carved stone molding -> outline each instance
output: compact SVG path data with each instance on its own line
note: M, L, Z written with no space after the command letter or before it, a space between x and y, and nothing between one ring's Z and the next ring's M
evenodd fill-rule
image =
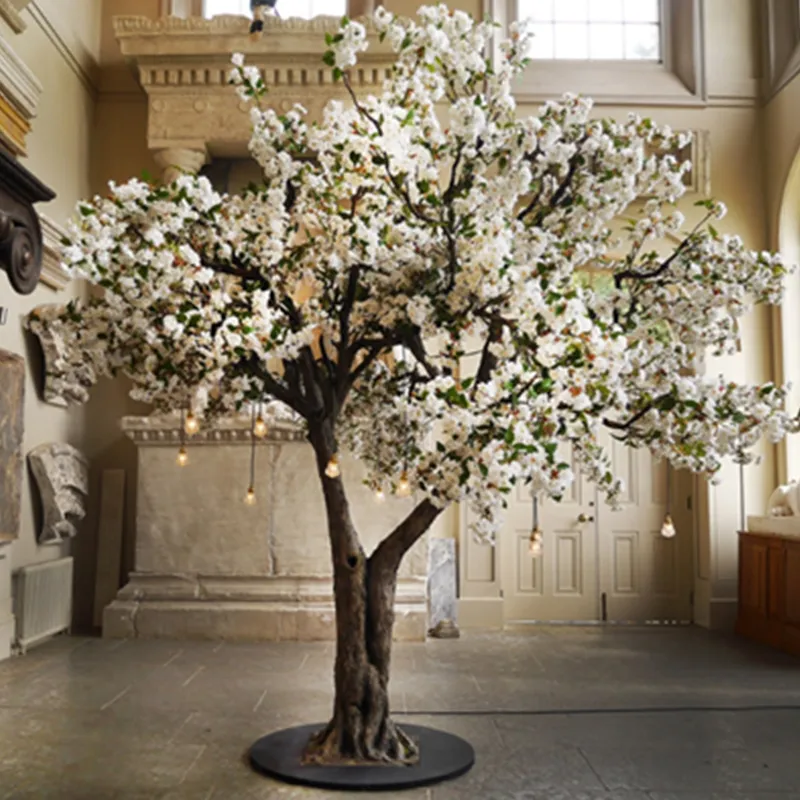
M16 6L9 0L0 0L0 15L7 23L15 33L21 33L25 30L27 26L24 20L21 16Z
M149 417L124 417L121 424L123 432L139 446L162 446L177 447L182 438L182 433L180 416L176 414L171 416L156 415ZM202 425L198 433L186 438L187 446L208 445L251 444L251 417L247 415L237 417L217 419L208 427ZM267 435L258 441L262 443L277 443L305 441L306 437L303 429L286 422L274 423L269 424Z
M0 268L6 270L12 286L19 294L29 294L35 289L41 273L43 249L41 225L33 204L53 199L56 195L9 154L0 147Z
M83 404L89 400L89 389L97 380L94 369L86 360L78 371L69 370L68 377L61 376L56 366L65 359L69 345L58 333L58 329L43 325L42 322L60 317L66 307L60 304L47 304L38 306L31 311L25 319L25 327L37 337L41 346L44 364L43 401L61 407L66 407L71 404Z
M43 508L43 521L38 540L40 544L58 543L75 536L77 532L76 523L85 517L88 492L88 459L79 451L67 443L42 444L34 449L27 455L31 470L37 484Z
M31 128L31 120L35 117L42 90L42 86L36 77L5 40L0 36L0 138L14 155L23 155L26 151L25 139Z
M40 278L41 282L57 290L64 289L71 279L63 267L61 255L62 241L66 234L64 229L44 214L40 214L39 219L43 237L43 249L42 270Z
M338 29L339 19L334 17L318 17L311 20L267 16L263 34L254 38L249 35L250 20L244 16L223 15L212 19L167 17L155 20L142 17L117 17L114 21L115 32L123 55L136 64L140 82L148 96L148 146L155 151L180 149L206 152L213 157L247 156L251 130L248 103L242 101L229 83L231 52L242 52L249 64L259 67L269 89L268 100L277 110L288 110L298 101L307 108L311 119L319 119L326 103L333 97L346 97L344 88L333 81L332 70L320 61L325 48L324 34ZM393 61L388 43L380 44L371 22L367 29L372 43L350 78L358 92L378 92Z

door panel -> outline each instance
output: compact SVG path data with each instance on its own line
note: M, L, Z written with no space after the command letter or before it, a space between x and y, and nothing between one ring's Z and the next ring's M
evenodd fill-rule
M648 451L630 448L608 437L606 442L616 473L626 482L618 510L612 510L600 497L598 505L594 486L580 476L562 502L542 501L539 505L539 521L543 534L542 554L536 558L529 554L529 539L532 526L532 500L523 486L510 497L505 528L500 534L500 570L505 621L592 621L601 619L603 609L609 622L689 621L691 617L692 561L692 531L679 529L675 539L665 539L659 534L667 508L667 475L665 463L655 462ZM571 461L569 451L560 453Z
M596 538L593 522L579 523L579 515L593 516L594 490L589 483L579 477L560 503L539 501L539 525L543 532L542 554L536 558L529 553L529 540L533 524L532 501L527 488L521 486L510 496L505 526L501 534L501 573L504 601L504 618L508 621L521 620L553 621L596 620L598 613L598 598L596 568ZM560 453L563 460L571 461L571 452L565 450Z
M605 594L607 620L614 622L684 621L691 619L691 531L679 531L674 539L664 539L660 532L667 509L667 464L662 461L655 461L648 449L633 449L609 437L607 441L615 472L627 482L619 509L615 510L603 504L598 515L600 592ZM677 500L673 491L673 503Z

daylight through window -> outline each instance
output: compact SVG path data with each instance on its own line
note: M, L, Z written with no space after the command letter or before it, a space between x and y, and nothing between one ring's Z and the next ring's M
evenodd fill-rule
M661 25L660 0L517 0L518 19L530 20L534 36L530 56L535 59L620 60L661 61Z
M287 0L283 1L279 0L276 7L281 17L296 17L311 18L319 15L342 16L346 10L347 0ZM222 14L239 14L250 16L250 0L204 0L204 16L211 17Z

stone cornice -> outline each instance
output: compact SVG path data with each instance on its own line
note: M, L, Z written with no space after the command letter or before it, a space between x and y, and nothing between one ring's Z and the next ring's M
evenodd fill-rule
M123 432L139 446L178 446L182 438L180 419L179 415L154 415L147 417L123 417L121 424ZM185 436L186 446L208 445L250 444L252 439L251 430L251 420L249 415L215 420L209 427L201 426L200 431L192 436ZM269 422L268 434L256 442L267 443L306 442L305 432L299 427L287 422Z
M35 115L42 89L42 85L31 70L19 57L5 40L0 36L0 90L22 113L27 120L32 119Z
M299 101L308 109L310 119L319 119L326 103L333 97L345 97L344 87L334 82L331 69L322 63L325 33L335 31L340 23L337 17L319 17L311 19L267 17L262 36L249 36L249 18L226 15L211 19L166 17L154 20L143 17L115 17L114 28L123 55L137 66L140 83L147 93L149 102L148 145L153 150L180 148L206 152L213 156L246 156L251 132L248 103L241 100L228 82L233 52L243 52L248 64L258 67L269 90L267 101L279 111L286 111ZM358 67L351 72L351 81L357 92L378 92L393 61L393 56L387 43L380 44L371 21L367 27L371 41L369 50L361 55Z

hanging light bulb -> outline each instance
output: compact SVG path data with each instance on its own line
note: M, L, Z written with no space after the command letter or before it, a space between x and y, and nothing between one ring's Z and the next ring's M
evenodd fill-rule
M193 435L199 431L200 425L196 416L189 410L185 418L184 427L186 434Z
M245 497L245 503L250 506L255 505L256 501L256 495L255 490L253 485L250 485L247 490Z
M529 554L533 557L537 557L541 555L543 550L543 532L536 526L531 532L529 543Z
M254 423L253 428L253 434L258 438L262 438L266 435L268 431L268 427L265 421L260 413L259 413Z
M666 466L667 474L667 507L666 512L660 533L663 538L668 539L673 539L676 535L676 530L671 515L672 487L672 471L668 462Z
M396 493L400 497L407 497L411 495L411 488L407 471L403 470L398 483Z
M341 474L338 457L335 453L330 459L325 469L325 475L331 479L338 478Z
M376 502L381 503L385 500L385 493L382 487L379 486L375 491L375 498Z
M187 450L185 446L181 446L179 450L177 455L176 462L179 466L184 467L189 463L189 459Z

